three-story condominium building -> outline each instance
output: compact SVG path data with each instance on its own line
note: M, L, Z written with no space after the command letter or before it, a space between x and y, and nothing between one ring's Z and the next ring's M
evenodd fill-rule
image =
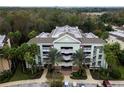
M77 27L71 27L67 25L66 26L60 27L56 26L56 28L50 33L46 33L42 32L42 33L35 37L30 40L29 40L28 44L32 44L34 43L38 45L40 49L38 56L36 58L36 64L44 66L47 62L49 59L48 55L50 51L50 47L55 48L62 54L63 60L60 62L59 62L57 66L62 66L66 67L70 66L74 66L73 63L73 59L72 55L79 49L81 48L82 49L85 56L85 60L82 60L82 64L84 64L88 66L90 68L106 67L106 63L105 63L103 47L105 43L104 40L101 39L96 36L92 33L84 33Z

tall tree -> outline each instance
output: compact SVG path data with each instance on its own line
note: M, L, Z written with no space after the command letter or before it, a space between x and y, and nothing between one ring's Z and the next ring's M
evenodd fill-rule
M78 50L77 50L73 57L74 61L74 65L77 65L79 68L79 73L82 75L83 64L85 64L85 60L84 62L85 56L83 52L83 49L81 48Z
M30 52L26 52L24 55L24 58L27 63L31 66L31 70L32 74L34 74L33 65L34 67L35 61L33 56Z
M124 50L121 50L119 54L119 61L123 66L124 64Z
M54 68L54 65L58 63L61 59L61 55L59 51L57 49L53 48L51 48L49 54L49 61L48 65L49 63L52 67L49 68L50 70Z
M24 56L26 52L28 52L30 48L28 44L24 43L22 45L18 47L16 51L17 55L17 59L18 58L20 62L19 62L22 67L23 73L25 71L26 65L24 60Z
M30 39L36 36L37 34L38 33L34 30L33 30L28 34L28 38L30 38Z

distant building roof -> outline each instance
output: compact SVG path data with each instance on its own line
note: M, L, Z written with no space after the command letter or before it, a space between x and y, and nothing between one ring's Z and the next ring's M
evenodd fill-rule
M112 24L112 28L117 31L124 31L124 26L118 27L120 26L113 26Z
M124 27L117 27L116 29L124 31Z
M109 34L113 36L122 41L124 41L124 31L115 31L113 32L109 32Z
M116 31L112 32L109 32L109 34L121 37L124 37L124 31Z
M4 41L6 36L4 35L0 35L0 48L2 48L4 44Z

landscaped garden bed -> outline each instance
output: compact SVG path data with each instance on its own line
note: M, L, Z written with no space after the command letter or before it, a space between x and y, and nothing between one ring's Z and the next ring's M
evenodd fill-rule
M110 72L106 69L94 70L90 70L92 77L97 80L124 80L124 67L122 67L118 66L118 69L112 69Z
M87 79L86 73L84 69L80 70L82 71L72 72L70 78L75 79Z

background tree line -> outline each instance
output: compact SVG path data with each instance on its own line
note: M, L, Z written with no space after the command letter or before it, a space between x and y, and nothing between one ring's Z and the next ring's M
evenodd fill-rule
M56 26L65 26L63 25L77 26L84 32L92 32L104 39L106 39L108 36L108 31L112 31L111 24L122 24L123 22L123 20L124 14L122 10L117 12L111 13L109 10L109 13L107 12L101 15L88 15L82 12L83 10L83 8L61 8L9 8L1 8L0 11L0 34L6 34L11 40L12 46L16 47L21 44L28 41L31 38L42 32L51 32L55 27ZM92 9L89 9L89 12L93 12L93 9L95 10L94 8ZM105 26L105 23L110 24L107 26ZM101 10L102 12L102 9Z

